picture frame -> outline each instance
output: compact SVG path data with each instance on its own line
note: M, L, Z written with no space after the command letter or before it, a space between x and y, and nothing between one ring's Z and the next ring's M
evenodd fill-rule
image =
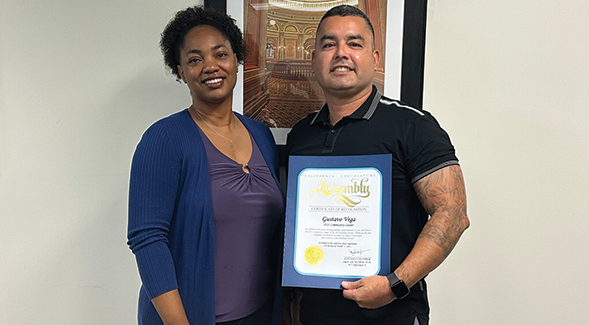
M422 108L426 25L427 11L427 0L386 0L386 44L384 64L384 95L391 98L399 99L409 105L419 109ZM224 10L236 20L242 32L253 21L249 20L246 25L244 18L244 0L205 0L203 5L212 7L220 11ZM256 62L246 62L240 69L237 84L234 93L234 109L243 114L244 100L250 100L255 94L244 94L244 71ZM277 143L280 147L286 143L286 136L291 128L273 127L269 125ZM262 6L273 0L255 0L254 5ZM247 41L248 34L243 35ZM261 48L265 51L266 44ZM274 51L278 50L276 43ZM261 24L260 20L254 23ZM329 1L318 1L324 3ZM336 3L341 1L330 1Z

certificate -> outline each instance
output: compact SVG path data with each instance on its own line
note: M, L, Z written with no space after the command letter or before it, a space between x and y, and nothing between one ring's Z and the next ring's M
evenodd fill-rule
M374 275L388 275L390 271L391 186L391 155L367 155L360 156L290 156L289 161L283 273L283 286L325 288L340 288L341 280L354 281L363 277Z

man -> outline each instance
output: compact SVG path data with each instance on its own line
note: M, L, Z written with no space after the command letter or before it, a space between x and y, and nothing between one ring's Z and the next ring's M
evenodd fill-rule
M312 57L312 66L318 82L325 92L326 104L322 109L299 122L288 135L287 150L289 155L342 156L349 155L392 154L392 185L393 183L391 246L391 270L395 271L388 276L369 276L354 282L342 281L342 290L302 289L301 323L305 325L334 324L392 324L429 324L429 308L424 277L438 266L448 255L469 223L466 213L466 199L462 173L448 136L429 113L415 109L380 95L372 83L380 53L374 47L374 32L368 17L357 8L345 5L332 8L323 17L319 24L316 37L316 49Z

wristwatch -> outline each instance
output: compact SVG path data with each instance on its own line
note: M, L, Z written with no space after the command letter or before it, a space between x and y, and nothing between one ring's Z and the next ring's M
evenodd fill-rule
M396 276L394 272L387 276L389 282L393 293L396 297L398 299L402 299L406 297L410 292L410 291L406 284Z

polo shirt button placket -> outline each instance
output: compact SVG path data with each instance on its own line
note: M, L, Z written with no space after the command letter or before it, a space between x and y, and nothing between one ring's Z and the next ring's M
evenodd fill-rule
M331 152L333 149L337 135L337 130L336 130L333 128L331 128L327 134L325 141L323 151L321 152Z

